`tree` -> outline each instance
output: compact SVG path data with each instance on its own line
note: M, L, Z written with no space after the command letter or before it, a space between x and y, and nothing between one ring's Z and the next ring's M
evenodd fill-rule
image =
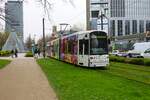
M49 14L51 7L52 9L52 4L51 0L34 0L38 2L43 6L45 13L48 17L49 20L50 18L50 12ZM6 7L4 6L7 0L0 0L0 24L2 24L2 20L5 21L6 21L5 16L6 11L5 13L6 10L8 13L8 10L4 8ZM61 0L67 3L69 3L73 5L74 6L73 0ZM23 2L28 0L16 0L18 1L22 1ZM7 18L7 21L12 20L14 19L11 19Z
M0 50L1 50L8 38L9 34L10 33L5 32L7 33L1 32L0 33Z
M43 38L44 37L40 38L37 42L39 48L43 49ZM45 40L46 43L50 41L51 39L52 38L48 35L46 35Z
M30 50L32 49L33 38L32 40L31 35L29 35L26 40L25 44L27 49Z
M12 21L13 21L13 19L7 18L5 18L5 13L9 10L5 9L5 6L4 6L7 0L0 0L0 22L1 26L3 24L2 21L2 20L6 22L7 20L8 23ZM41 5L41 7L42 5L45 13L45 16L46 14L49 20L50 18L50 11L52 7L52 2L50 2L54 0L34 0L40 3ZM67 3L70 3L73 7L74 5L73 0L61 0ZM23 1L23 2L27 0L17 0L19 1ZM29 39L30 41L30 38L26 39L28 40L28 42L30 42ZM28 48L30 48L30 47L29 43L28 44ZM1 38L4 38L2 35ZM42 38L41 40L43 40Z
M6 21L5 14L7 12L9 12L8 9L5 9L5 4L7 0L0 0L0 23L2 26L2 20L5 21L9 22L15 20L13 19L7 18L7 19ZM52 7L52 1L54 0L35 0L35 1L40 3L41 5L42 6L43 6L45 14L46 14L49 20L50 20L50 11ZM73 7L74 5L74 4L73 0L61 0L67 3L70 3ZM18 0L16 1L20 1L23 2L28 0Z

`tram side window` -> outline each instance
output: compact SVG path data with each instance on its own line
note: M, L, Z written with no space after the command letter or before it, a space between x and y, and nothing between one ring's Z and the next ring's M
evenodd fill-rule
M64 53L67 54L68 48L68 43L65 43L64 46Z
M70 39L68 42L68 54L71 54L72 42Z
M89 41L88 40L84 40L84 46L85 44L84 53L86 55L90 54L88 53L89 51Z
M82 55L83 53L83 41L81 40L79 40L79 54Z
M84 45L84 55L88 55L89 49L89 41L87 40L79 40L79 54L82 55L83 53L83 43Z

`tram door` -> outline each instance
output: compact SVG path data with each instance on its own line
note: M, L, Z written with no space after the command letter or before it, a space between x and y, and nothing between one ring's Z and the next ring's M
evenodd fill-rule
M88 57L89 51L89 40L87 39L82 39L80 40L79 41L79 47L78 51L79 49L78 63L80 66L88 66L89 64L87 63L89 63L88 59L89 55Z

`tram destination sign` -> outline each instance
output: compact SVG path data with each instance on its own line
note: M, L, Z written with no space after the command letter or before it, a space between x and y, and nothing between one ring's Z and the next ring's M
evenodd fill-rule
M106 36L93 36L90 38L100 38L103 39L108 37Z

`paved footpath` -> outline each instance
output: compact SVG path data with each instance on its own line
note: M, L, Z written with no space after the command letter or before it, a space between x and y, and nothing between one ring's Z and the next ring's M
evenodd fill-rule
M0 70L0 100L57 100L56 94L55 94L53 90L50 86L46 77L39 66L37 65L35 60L32 58L15 58L9 65L4 68Z

